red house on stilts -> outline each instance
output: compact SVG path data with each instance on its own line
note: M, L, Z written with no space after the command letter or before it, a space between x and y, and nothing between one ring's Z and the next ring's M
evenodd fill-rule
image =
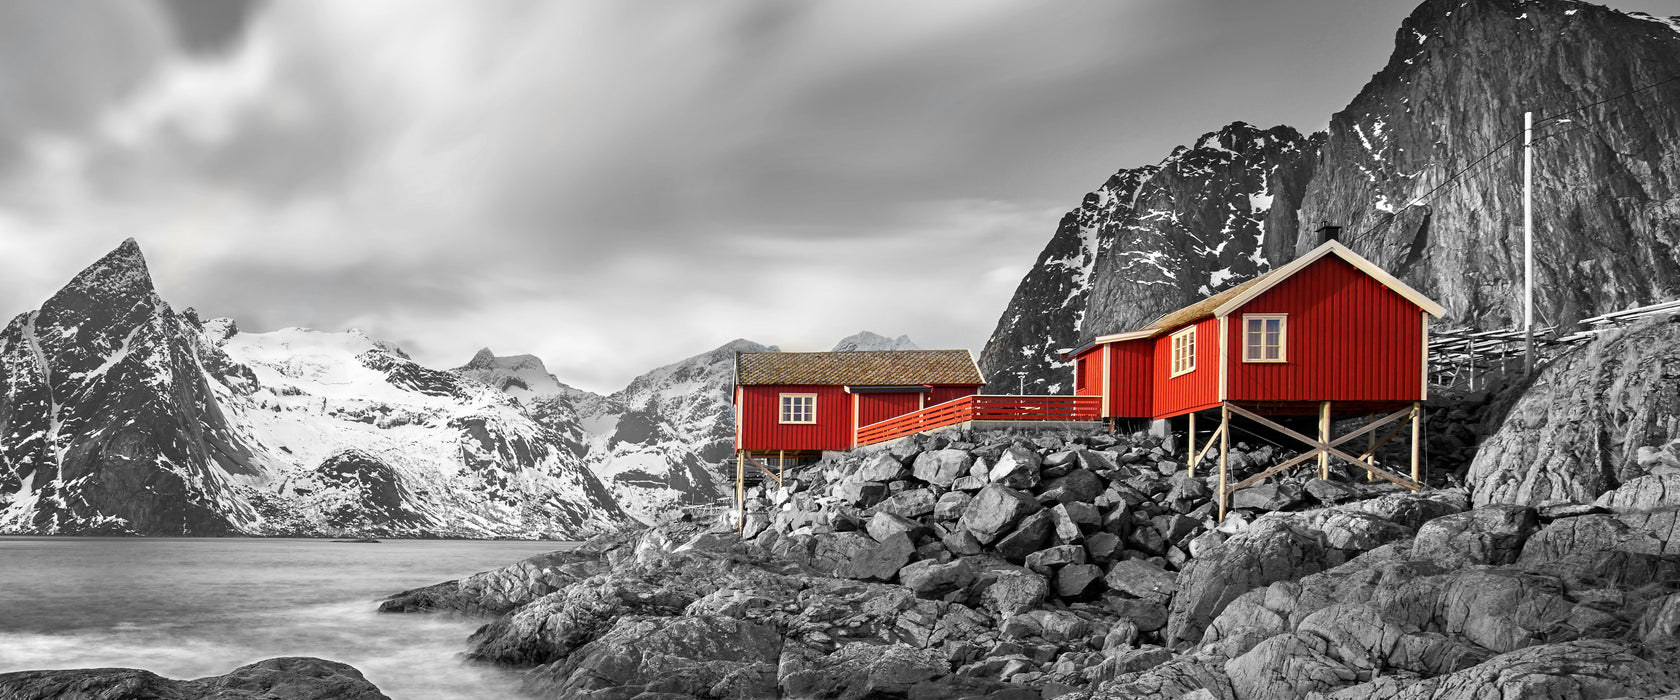
M1428 323L1445 309L1333 239L1291 263L1187 307L1168 313L1137 330L1101 337L1073 352L1076 395L1100 397L1103 418L1170 418L1187 415L1191 473L1218 438L1221 517L1229 494L1273 474L1316 457L1321 475L1326 476L1331 455L1353 463L1372 475L1415 489L1420 485L1417 462L1420 404L1427 396ZM1249 419L1306 443L1311 449L1299 457L1231 486L1226 486L1224 456L1233 415ZM1409 419L1412 428L1411 475L1391 474L1374 463L1375 450L1396 435ZM1306 436L1265 417L1316 414L1318 438ZM1332 440L1329 434L1331 418L1365 417L1373 419L1358 430ZM1218 410L1217 426L1203 447L1197 448L1197 414ZM1362 435L1368 438L1363 454L1353 455L1339 447ZM1392 429L1378 441L1377 431L1392 424Z

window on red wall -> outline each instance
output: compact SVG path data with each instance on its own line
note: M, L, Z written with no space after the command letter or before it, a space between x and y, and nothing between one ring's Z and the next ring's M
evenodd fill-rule
M793 394L785 393L780 395L779 423L786 424L815 424L815 408L816 394Z
M1086 386L1086 378L1088 358L1079 358L1076 364L1076 392L1085 390Z

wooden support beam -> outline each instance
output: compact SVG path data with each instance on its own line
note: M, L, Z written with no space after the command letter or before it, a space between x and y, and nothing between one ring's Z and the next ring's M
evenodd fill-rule
M1367 449L1364 455L1368 464L1374 464L1374 453L1376 449L1376 433L1373 431L1368 433ZM1367 469L1367 482L1374 482L1375 478ZM1375 414L1368 415L1368 421L1374 422L1376 418Z
M737 488L736 492L738 516L738 534L744 534L744 489L745 467L745 452L737 450Z
M1421 404L1414 402L1411 412L1411 471L1413 483L1421 484L1419 465L1419 456L1421 421Z
M1191 411L1188 415L1187 445L1186 454L1189 459L1187 466L1187 476L1193 477L1195 472L1195 467L1199 459L1197 455L1196 444L1196 413ZM1211 438L1209 443L1211 446Z
M1328 443L1329 439L1331 403L1326 401L1320 404L1318 428L1318 439L1320 443ZM1329 457L1327 453L1320 452L1318 456L1319 471L1321 480L1328 480L1329 474Z
M1315 457L1324 452L1367 470L1367 472L1408 489L1415 491L1419 486L1417 482L1408 483L1400 477L1393 476L1381 469L1365 463L1363 459L1336 448L1336 446L1362 435L1390 422L1403 418L1411 413L1413 409L1403 409L1375 423L1363 427L1331 442L1320 442L1237 405L1228 404L1229 411L1289 436L1314 448L1313 450L1267 470L1236 485L1230 490L1235 491L1257 482L1267 476Z
M1226 489L1227 476L1228 432L1227 428L1230 420L1229 403L1221 402L1221 424L1218 430L1221 448L1218 465L1219 471L1219 485L1218 518L1222 522L1226 514L1228 499L1228 493Z
M781 480L777 473L773 472L765 465L748 455L746 458L746 462L751 464L757 468L771 479L775 479L779 486L782 484Z
M778 468L776 477L778 485L782 485L784 482L785 466L785 450L778 450Z
M1213 447L1215 440L1222 439L1226 431L1226 425L1222 422L1220 426L1214 433L1210 435L1204 447L1198 452L1194 456L1190 463L1191 466L1189 475L1194 477L1194 467L1202 461L1208 451Z

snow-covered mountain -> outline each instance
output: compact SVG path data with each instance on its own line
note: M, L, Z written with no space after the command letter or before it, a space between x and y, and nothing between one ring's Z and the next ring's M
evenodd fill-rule
M532 355L497 356L488 348L483 348L465 365L452 371L458 375L476 380L523 402L536 398L562 395L571 396L587 393L559 382L547 369L542 360Z
M583 464L584 444L536 423L506 394L475 381L419 366L393 347L354 331L331 334L291 328L270 333L242 333L228 320L201 321L191 310L177 313L155 293L140 249L131 239L80 274L39 310L21 314L0 336L0 533L261 534L342 534L504 537L577 537L621 523L626 516Z
M887 337L865 330L840 340L831 350L835 352L848 351L880 351L903 350L921 350L907 335L900 335L896 339Z

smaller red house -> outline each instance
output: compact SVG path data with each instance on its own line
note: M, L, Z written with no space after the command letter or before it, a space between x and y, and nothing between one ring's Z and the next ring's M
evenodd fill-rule
M857 428L976 393L985 382L968 350L903 350L899 351L788 352L738 353L734 397L736 416L736 450L769 463L790 465L819 455L823 450L846 450L856 446Z

